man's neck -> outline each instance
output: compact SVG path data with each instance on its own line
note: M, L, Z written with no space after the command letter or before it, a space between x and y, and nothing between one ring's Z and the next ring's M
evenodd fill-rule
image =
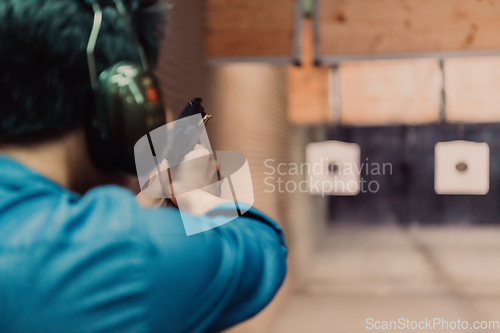
M20 145L12 144L4 145L0 146L0 152L20 162L59 184L71 190L82 194L90 188L99 184L103 178L101 174L94 166L90 160L85 143L85 135L83 130L77 130L53 140L28 145L24 144Z

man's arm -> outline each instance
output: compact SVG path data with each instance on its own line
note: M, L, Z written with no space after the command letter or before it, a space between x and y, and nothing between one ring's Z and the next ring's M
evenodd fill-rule
M143 219L147 237L150 239L151 252L156 254L148 265L154 286L154 293L150 307L157 327L176 332L218 332L252 317L264 308L272 299L281 285L286 274L286 259L287 251L281 230L276 223L253 208L234 220L218 227L192 236L185 235L180 217L175 210L166 208L144 210ZM212 220L216 224L230 206L218 205L207 215L201 215L196 218Z
M172 209L144 209L146 232L158 254L152 275L157 283L159 302L166 302L164 308L169 313L156 313L159 327L166 327L167 331L190 332L217 332L250 318L267 305L280 287L286 273L286 257L287 251L280 227L272 220L249 206L245 214L228 223L218 223L234 210L234 202L225 200L202 190L189 191L189 196L179 196L175 202L186 212L202 223L220 226L192 236L186 236L179 212ZM205 169L199 167L195 170L183 169L174 182L194 182L193 177L214 177L208 164ZM136 199L144 206L161 206L166 199L151 199L140 193ZM207 150L199 146L194 151L187 155L186 160L209 154ZM152 178L151 186L166 185L158 177ZM165 160L160 167L161 171L169 168ZM166 281L166 276L172 276L173 272L177 278ZM175 301L174 312L169 304L170 300ZM158 310L162 308L158 302L152 307ZM170 211L170 218L159 216ZM173 296L165 300L163 293Z

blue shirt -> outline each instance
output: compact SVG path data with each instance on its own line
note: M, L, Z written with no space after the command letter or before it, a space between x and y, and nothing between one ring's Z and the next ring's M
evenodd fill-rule
M171 208L146 209L139 206L133 194L127 190L116 186L104 186L93 189L83 196L73 193L27 167L0 154L0 332L217 332L249 318L259 312L273 297L280 286L286 273L286 249L279 225L252 207L245 215L219 227L196 235L186 236L179 212ZM224 206L219 206L202 219L216 219L225 212Z

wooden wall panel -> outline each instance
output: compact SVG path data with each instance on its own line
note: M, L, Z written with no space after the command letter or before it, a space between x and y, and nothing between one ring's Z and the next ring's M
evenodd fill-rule
M294 123L320 123L330 121L329 108L330 108L328 96L329 90L329 83L328 81L329 67L317 67L313 65L313 41L312 22L309 20L304 20L303 25L301 66L288 66L288 119Z
M341 122L345 124L369 125L394 124L414 124L437 121L439 119L440 99L442 87L442 79L438 60L432 59L418 59L414 60L385 60L342 63L339 68L340 82L340 90Z
M471 123L482 122L496 122L500 121L500 57L481 57L479 58L464 58L446 59L445 64L446 110L446 120L454 122L467 122Z
M294 11L294 0L208 0L206 22L207 26L207 57L248 57L291 56L293 47Z
M416 52L435 51L500 49L500 0L319 0L320 36L320 52L324 55L378 53Z
M288 74L289 79L288 84L289 90L288 119L293 123L311 124L316 123L322 123L330 121L328 93L328 68L316 68L312 67L306 69L298 67L289 67Z

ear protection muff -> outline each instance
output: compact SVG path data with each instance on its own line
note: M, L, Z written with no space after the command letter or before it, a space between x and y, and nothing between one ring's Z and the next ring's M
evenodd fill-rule
M142 64L125 61L115 64L98 75L95 62L94 52L102 21L102 9L97 0L84 0L87 4L91 5L94 13L93 25L87 47L87 57L91 84L93 91L93 107L85 122L86 123L88 147L91 157L96 165L102 169L135 173L134 146L139 139L150 132L166 123L165 110L162 102L158 85L154 75L150 72L144 51L139 41L128 14L121 0L107 1L115 5L136 43Z

